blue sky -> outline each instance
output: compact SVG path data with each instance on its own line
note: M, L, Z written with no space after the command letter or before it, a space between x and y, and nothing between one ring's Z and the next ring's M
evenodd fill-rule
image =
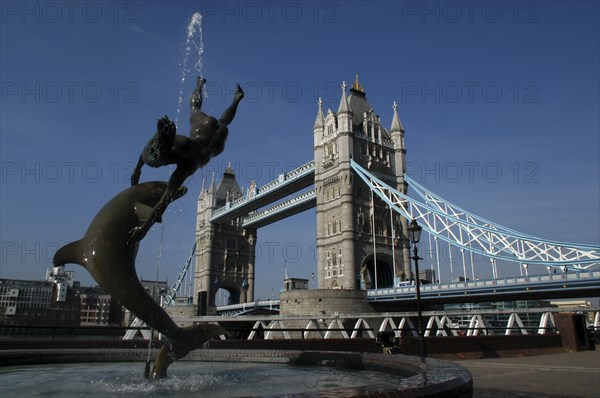
M188 20L195 11L203 13L203 73L209 82L205 109L218 116L229 104L238 81L248 93L232 126L225 151L186 182L190 192L169 208L163 227L155 226L140 248L137 271L148 280L156 278L161 231L164 227L159 277L173 282L193 243L196 203L202 180L216 171L218 177L230 161L242 186L255 178L259 185L311 159L317 97L323 97L324 106L337 110L343 81L352 82L357 72L370 102L387 126L391 125L393 100L406 131L408 174L430 189L463 208L511 228L547 239L596 244L600 242L599 3L594 1L503 2L333 1L249 2L235 1L29 2L2 1L1 36L1 154L2 172L1 209L2 278L42 279L54 252L61 244L80 238L100 206L128 185L129 174L143 146L154 131L157 117L176 116ZM280 290L286 259L290 276L307 277L315 270L315 220L313 210L259 230L256 297L267 298ZM168 179L169 170L143 169L142 180ZM77 278L87 285L92 283L86 272L73 265ZM194 84L191 75L183 86L185 104ZM186 135L188 111L184 105L179 120ZM516 268L508 265L499 274L515 274ZM490 271L482 265L482 276Z

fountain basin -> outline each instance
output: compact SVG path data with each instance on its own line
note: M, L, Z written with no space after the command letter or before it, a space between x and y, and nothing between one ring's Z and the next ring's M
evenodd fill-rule
M251 350L203 349L194 351L184 359L172 365L165 385L162 380L157 385L168 386L165 391L139 394L146 396L166 396L177 386L184 385L202 372L217 372L225 363L234 367L233 374L247 374L248 370L263 365L272 368L249 380L249 387L239 386L233 396L278 396L307 397L311 396L330 397L363 397L378 396L401 397L472 397L472 376L468 370L454 363L428 358L423 362L417 357L368 353L315 351ZM148 388L147 382L141 378L145 350L39 350L13 352L5 350L0 353L3 365L31 365L35 363L59 363L101 361L117 361L138 362L132 366L128 364L93 364L99 374L110 371L114 365L128 366L135 382L128 382L119 388L130 393L136 388L129 389L132 383L141 392ZM269 374L283 369L288 371L284 377L289 381L285 384L308 383L309 390L252 390L251 386L269 382L261 374ZM25 379L27 371L31 371L30 382L40 384L38 366L1 367L0 373L6 376L12 371L19 371ZM312 371L324 371L327 376L314 376L320 379L337 380L341 384L329 383L325 386L307 379L307 370ZM350 372L348 382L340 382L341 370ZM206 389L204 380L197 391L189 391L190 396ZM52 374L52 367L44 366L45 371ZM88 383L100 385L93 377ZM177 391L178 396L185 395L185 391ZM0 377L3 384L9 377ZM80 383L84 383L87 379L79 377ZM60 364L58 369L68 365ZM78 368L88 369L87 365ZM76 374L77 370L69 370ZM180 375L181 369L186 370ZM90 398L94 395L85 394ZM7 386L2 387L6 392Z

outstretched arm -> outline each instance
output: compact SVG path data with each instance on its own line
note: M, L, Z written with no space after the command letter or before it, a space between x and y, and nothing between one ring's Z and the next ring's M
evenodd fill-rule
M131 185L133 186L138 184L141 174L141 170L144 164L143 157L141 154L133 172L131 176Z

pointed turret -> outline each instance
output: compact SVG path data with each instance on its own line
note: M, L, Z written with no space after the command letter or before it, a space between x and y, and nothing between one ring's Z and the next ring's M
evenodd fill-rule
M210 208L214 207L215 205L215 195L216 191L215 186L215 173L213 172L211 177L211 181L209 186L208 189L204 190L204 182L203 185L203 189L204 193L200 195L203 200L204 204L205 207Z
M313 127L314 139L314 146L321 146L325 131L325 118L323 114L322 107L322 100L319 96L318 105L318 110L315 122Z
M201 201L202 201L206 193L205 184L205 178L202 179L202 184L199 195L198 200Z
M313 128L316 132L317 129L323 129L324 127L324 116L322 110L322 102L323 102L321 97L319 97L318 102L318 111L316 119Z
M349 107L347 98L346 93L346 84L345 80L342 84L342 96L338 110L338 115L351 112L350 111L350 107Z
M208 194L214 195L215 191L215 174L214 172L212 173L211 182L207 191Z
M234 201L241 196L241 190L236 180L234 171L229 163L223 175L223 176L216 189L216 193L217 205L219 207L230 201Z
M394 100L393 107L393 117L390 132L390 137L393 143L394 149L394 169L397 179L397 187L401 192L406 193L407 188L403 178L406 168L405 156L406 152L404 144L404 136L405 132L397 112L397 104Z
M337 114L338 130L339 132L348 133L352 132L352 117L353 113L349 105L348 100L346 94L346 83L345 80L342 84L342 95L339 106Z
M393 112L394 110L390 133L395 132L404 132L404 129L398 115L397 110L397 106L398 108L396 101L394 101L393 106Z

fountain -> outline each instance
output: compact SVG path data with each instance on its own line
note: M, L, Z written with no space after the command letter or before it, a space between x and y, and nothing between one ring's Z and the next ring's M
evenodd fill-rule
M169 204L185 194L187 190L183 185L185 180L223 151L228 134L228 126L234 120L238 105L245 95L239 85L232 103L224 112L218 120L202 111L204 78L198 76L196 87L190 98L190 136L177 135L177 126L166 115L157 121L157 131L144 148L131 177L131 187L118 194L103 207L92 221L84 237L60 248L54 256L53 263L55 267L71 263L79 264L86 268L99 285L116 300L147 324L168 338L156 358L152 378L166 378L168 365L185 356L191 351L202 346L207 340L227 333L222 327L210 324L202 324L184 328L178 327L160 305L145 291L138 278L135 269L135 260L140 242L155 223L160 221ZM144 165L157 168L175 163L176 168L167 182L150 182L140 183L141 172ZM188 39L185 61L185 65L190 51L189 41L200 28L201 16L195 13L188 27ZM186 79L187 68L184 64L182 82ZM201 62L197 62L196 68L201 67ZM200 60L202 46L198 50Z
M166 116L159 119L156 132L143 149L131 178L132 185L107 202L92 221L84 237L59 249L52 260L55 266L73 263L84 266L101 287L144 322L168 338L156 356L152 379L166 379L168 367L175 361L186 358L175 367L171 377L158 383L151 383L131 374L131 368L118 362L138 360L144 356L137 350L64 350L60 353L36 351L12 353L0 352L3 365L110 361L114 362L73 367L67 364L38 367L3 368L0 372L3 396L48 393L65 396L131 395L170 396L175 392L178 396L195 395L200 391L221 396L278 395L313 396L318 389L320 396L372 396L382 394L410 394L414 396L472 396L472 381L470 372L459 366L430 359L425 360L397 355L339 352L211 349L197 350L208 340L227 333L221 326L203 323L187 328L178 327L160 306L143 289L135 271L135 261L139 244L154 223L160 222L168 205L186 193L185 180L212 158L223 151L230 124L244 95L239 85L233 101L218 120L202 112L204 78L198 76L195 89L190 98L190 136L177 135L178 126ZM142 166L159 167L175 163L176 167L168 181L140 182ZM182 88L188 72L187 65L194 35L201 34L201 15L196 13L190 21L181 82ZM77 377L64 385L50 385L43 380L57 380L56 372L64 372ZM194 68L201 69L202 42L195 48L200 57ZM279 374L275 379L265 380L266 374ZM229 365L216 365L210 361L223 361ZM298 386L289 380L300 380L305 384ZM231 391L225 392L228 385L234 386Z
M202 25L202 16L199 12L195 12L191 17L187 27L187 32L182 63L181 64L181 76L179 89L178 104L175 121L175 124L178 125L179 117L181 110L184 94L184 85L188 75L192 73L188 65L189 59L192 54L197 54L197 60L194 64L194 70L196 74L202 76L203 74L203 65L202 56L204 51L204 47ZM203 94L206 98L206 93Z
M452 363L428 358L424 361L417 357L382 354L314 351L203 349L194 351L171 367L169 378L154 382L144 380L132 362L134 358L142 359L144 350L91 350L63 352L61 356L42 351L18 354L13 359L1 353L3 363L10 364L54 363L50 365L0 367L0 383L4 398L39 395L84 396L91 398L103 396L137 396L164 397L176 395L182 397L203 395L225 397L287 396L302 397L381 397L472 397L472 377L468 370ZM54 383L67 378L69 383ZM84 362L83 366L69 362Z
M344 388L355 388L372 383L382 384L390 381L390 376L383 373L337 369L330 370L322 367L311 366L283 367L279 364L251 363L201 362L184 361L172 367L170 377L158 383L145 380L126 363L89 363L84 366L71 364L53 365L40 365L29 369L16 367L0 373L4 380L3 397L16 397L46 395L68 397L85 395L90 398L111 396L115 397L148 396L154 397L173 396L181 397L190 396L211 396L226 397L309 393L316 390L323 391ZM54 383L64 377L70 383ZM27 378L38 380L34 383L27 383ZM262 383L255 383L258 378Z

